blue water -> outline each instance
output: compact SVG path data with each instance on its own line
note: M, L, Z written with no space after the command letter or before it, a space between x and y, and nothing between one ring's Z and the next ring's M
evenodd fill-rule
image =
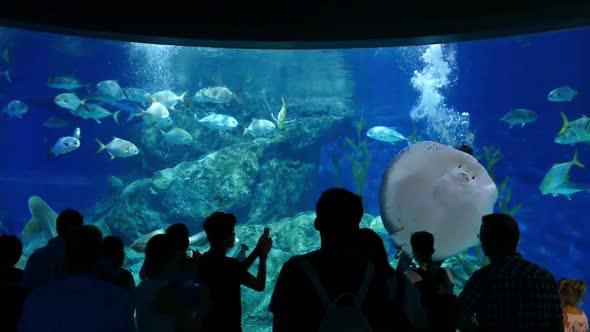
M496 168L497 181L508 177L514 203L522 203L523 207L516 216L521 225L521 241L519 249L527 258L550 269L557 278L577 278L590 281L590 269L587 264L589 223L587 218L590 194L582 192L573 195L571 201L563 197L542 196L538 188L544 175L554 163L571 161L576 148L581 162L590 165L590 147L582 142L574 146L554 144L553 139L563 124L559 112L565 112L571 121L590 111L590 63L590 28L518 37L444 45L443 50L454 53L454 84L440 90L448 107L470 114L471 129L476 131L475 152L480 155L484 146L500 146L504 158ZM30 216L26 202L29 196L38 195L48 200L56 212L69 206L91 211L97 199L109 190L105 178L111 175L133 178L151 176L151 172L144 170L140 157L111 161L106 153L96 154L95 136L107 143L112 136L125 135L135 124L131 122L118 126L106 118L101 125L91 120L69 118L82 128L82 136L88 138L76 152L54 160L47 159L48 148L60 137L70 135L73 128L50 129L40 126L49 116L66 112L56 107L51 100L59 91L44 85L49 75L73 73L84 83L117 78L121 86L151 86L146 82L138 81L130 72L127 52L122 43L86 39L83 48L73 48L74 55L60 53L58 43L61 37L48 34L4 29L0 31L0 48L10 47L12 62L8 65L2 62L0 69L10 67L13 83L0 80L0 103L3 108L12 99L24 100L30 107L22 119L9 120L4 114L0 119L0 217L10 232L19 233ZM409 134L413 125L409 114L421 93L409 83L414 71L425 67L419 58L426 47L357 49L339 51L355 84L352 104L358 114L367 118L367 126L394 125L401 131ZM407 145L399 142L396 146L369 139L369 149L372 159L364 191L365 209L374 216L379 213L379 185L385 168L398 151ZM355 190L348 164L343 156L349 152L342 138L355 136L353 128L324 140L315 190L317 194L334 184L328 177L331 171L330 153L341 157L343 171L341 179L346 187ZM498 119L512 108L529 108L538 112L538 120L523 127L510 128ZM579 91L578 97L568 104L547 102L548 91L566 84ZM587 168L573 167L570 180L590 187L590 174ZM251 51L245 50L231 53L236 58ZM196 87L188 86L193 94ZM418 121L418 129L425 125Z

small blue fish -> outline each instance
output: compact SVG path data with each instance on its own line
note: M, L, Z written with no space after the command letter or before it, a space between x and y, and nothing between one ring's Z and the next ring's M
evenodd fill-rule
M553 90L549 92L548 96L548 100L554 102L569 102L573 100L576 96L578 92L567 85L560 87Z

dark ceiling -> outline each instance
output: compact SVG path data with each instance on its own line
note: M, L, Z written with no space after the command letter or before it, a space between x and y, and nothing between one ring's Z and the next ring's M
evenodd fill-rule
M150 5L145 2L135 3L121 2L113 4L97 2L79 2L69 5L52 2L24 5L13 1L0 8L0 25L28 29L76 35L121 40L186 45L249 48L341 48L409 45L454 42L590 26L590 1L531 1L523 0L503 1L438 1L431 4L424 1L388 2L384 3L359 0L350 3L321 1L275 1L271 3L250 1L235 3L219 1L181 3L158 1Z

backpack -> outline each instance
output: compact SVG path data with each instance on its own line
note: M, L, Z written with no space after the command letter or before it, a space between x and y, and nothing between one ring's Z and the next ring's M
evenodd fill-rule
M373 263L369 261L367 270L357 293L344 293L337 296L334 300L330 300L324 288L321 283L318 275L309 262L302 256L297 259L318 293L324 311L324 315L321 320L318 332L372 332L373 330L369 321L362 310L362 305L366 296L373 276L374 270ZM348 298L353 301L342 301Z
M431 274L420 268L412 270L421 276L422 280L417 283L421 294L421 302L426 312L428 323L428 327L429 331L455 331L455 321L457 306L457 296L452 292L451 283L448 277L446 270L443 268L438 269L435 274Z

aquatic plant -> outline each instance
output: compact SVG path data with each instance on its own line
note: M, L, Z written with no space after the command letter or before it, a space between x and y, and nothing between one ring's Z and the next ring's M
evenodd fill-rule
M366 125L366 120L361 116L358 120L354 121L353 125L356 131L356 141L346 136L345 140L350 150L344 157L351 162L351 169L357 194L362 196L364 192L369 166L371 161L371 157L368 150L368 143L366 137L362 137L362 132ZM344 186L341 179L342 169L340 163L341 155L335 152L330 155L330 160L333 166L333 174L329 174L328 176L333 183L338 186Z
M514 217L518 211L522 206L521 202L512 207L508 207L511 199L511 189L508 185L508 177L505 177L500 186L499 190L498 209L503 213L507 214Z
M483 149L485 153L484 155L485 161L485 166L488 173L492 179L493 180L495 180L495 175L494 168L495 166L503 157L499 147L485 147L484 145ZM480 161L481 157L475 157Z
M341 173L340 160L340 156L337 152L332 152L330 155L330 160L333 166L334 172L334 174L328 174L328 176L333 183L338 187L342 187L343 185L341 178L340 179Z
M368 150L367 138L362 136L361 134L366 125L366 120L362 116L357 120L352 123L356 130L356 142L346 136L345 140L352 151L346 155L346 158L350 160L351 164L353 178L355 183L356 191L358 195L363 196L368 171L371 160L371 157Z
M508 185L509 177L505 176L498 188L497 210L514 217L522 206L521 202L513 206L510 206L512 195L511 189ZM500 147L490 146L481 148L484 150L483 161L486 169L491 178L496 182L495 177L495 168L499 161L503 159ZM478 256L483 267L490 262L484 255L481 245L475 248L477 258ZM482 155L475 155L476 159L480 160L482 159Z

